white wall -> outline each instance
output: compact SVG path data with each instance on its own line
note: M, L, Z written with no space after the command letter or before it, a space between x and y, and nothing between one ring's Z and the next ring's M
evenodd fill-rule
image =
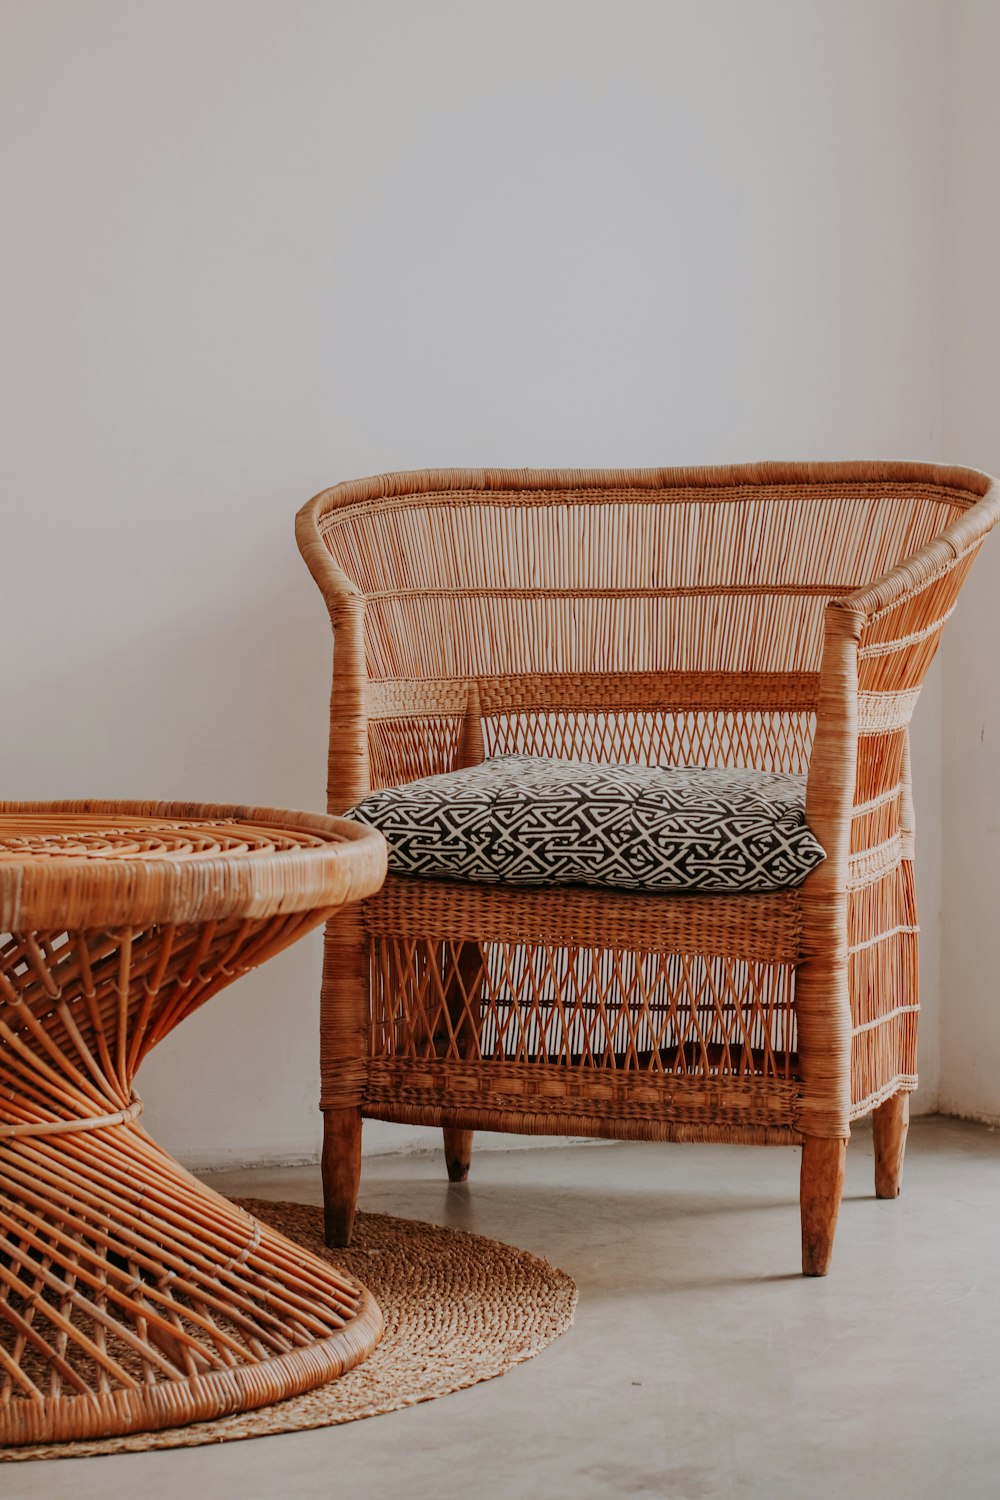
M13 147L4 191L4 530L5 731L0 765L5 796L169 796L322 807L329 644L325 613L293 546L294 509L325 483L375 470L440 464L631 465L787 457L939 456L942 444L941 15L933 0L654 0L355 3L337 0L8 0L2 11L0 138ZM152 1128L190 1163L310 1157L318 1146L316 1042L320 945L312 941L235 986L164 1044L141 1078ZM924 1106L935 1103L940 848L938 687L932 684L917 732L925 944ZM414 1132L368 1130L369 1145L414 1139Z
M1000 1123L1000 675L1000 537L995 534L986 545L945 634L944 754L942 772L944 824L945 925L942 953L943 1030L941 1064L941 1101L947 1111ZM947 91L946 442L947 454L1000 475L1000 284L997 271L1000 240L1000 120L996 105L997 65L1000 60L1000 7L991 0L959 0L950 11Z

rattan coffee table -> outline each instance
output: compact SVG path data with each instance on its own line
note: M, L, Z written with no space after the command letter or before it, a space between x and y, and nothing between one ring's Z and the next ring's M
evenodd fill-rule
M144 1132L132 1080L144 1056L185 1017L240 975L271 957L350 902L376 891L385 874L384 844L372 831L338 819L261 809L156 803L0 804L0 1443L21 1444L120 1434L207 1419L276 1401L326 1382L365 1358L381 1336L381 1312L366 1289L249 1216L188 1174Z

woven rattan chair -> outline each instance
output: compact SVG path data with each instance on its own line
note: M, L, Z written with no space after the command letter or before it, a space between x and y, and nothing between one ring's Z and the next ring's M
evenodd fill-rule
M531 889L398 877L329 929L322 1004L322 1094L327 1232L332 1245L348 1240L359 1179L361 1117L443 1126L449 1175L466 1175L473 1130L800 1145L804 1271L822 1275L829 1265L851 1120L874 1112L877 1195L898 1194L910 1091L916 1086L917 949L908 728L920 685L974 556L1000 513L998 488L980 472L915 464L866 463L646 471L445 471L381 476L327 489L299 512L298 545L327 603L335 634L328 811L341 814L369 791L513 752L583 760L740 766L807 773L807 820L829 856L798 888L763 895L652 895L571 887Z

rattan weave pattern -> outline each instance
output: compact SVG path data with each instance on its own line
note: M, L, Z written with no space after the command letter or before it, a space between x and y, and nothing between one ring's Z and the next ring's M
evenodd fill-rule
M615 1107L624 1134L642 1113L650 1135L746 1140L776 1137L770 1078L790 1087L777 1137L804 1142L803 1215L806 1269L826 1269L850 1120L880 1110L876 1139L893 1155L905 1125L905 1093L916 1085L917 962L908 730L920 685L977 551L1000 515L997 485L977 471L914 463L863 462L627 471L444 470L379 476L324 490L297 517L298 544L327 604L335 636L328 789L330 811L345 811L374 787L403 783L505 753L589 760L754 767L807 774L807 821L829 856L786 905L726 904L721 897L656 898L656 908L571 888L539 893L534 906L511 904L507 892L395 880L328 942L321 1055L330 1235L349 1234L361 1113L443 1123L455 1171L466 1165L473 1126L549 1132L564 1109L568 1129L613 1133ZM501 1069L513 1063L537 1070L538 1089L512 1098L500 1090ZM736 1114L720 1107L721 1094L753 1077L762 1090ZM642 1095L651 1074L694 1081L687 1093Z
M166 804L0 804L0 1445L59 1441L154 1429L239 1411L309 1389L362 1361L379 1337L382 1316L372 1297L350 1277L314 1259L186 1174L143 1130L132 1082L143 1057L181 1021L234 979L277 953L350 901L374 890L384 874L383 842L353 826L307 814Z
M200 821L135 817L99 818L90 815L0 814L0 858L23 865L26 861L77 858L99 859L166 858L174 859L207 858L317 847L342 842L342 838L257 827L234 818Z
M299 1203L241 1200L238 1206L294 1241L308 1257L346 1266L350 1274L370 1286L385 1314L385 1334L369 1359L337 1380L269 1406L204 1422L81 1442L0 1448L0 1463L62 1457L73 1458L234 1441L259 1436L336 1425L414 1405L497 1376L539 1353L571 1326L578 1294L570 1276L528 1252L463 1231L383 1215L359 1214L354 1246L333 1256L323 1246L321 1210ZM85 1478L78 1492L90 1494Z

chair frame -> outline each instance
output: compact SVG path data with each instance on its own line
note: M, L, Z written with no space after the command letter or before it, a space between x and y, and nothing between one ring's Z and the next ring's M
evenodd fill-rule
M909 725L920 685L969 567L1000 513L997 483L974 470L910 463L834 463L620 471L444 470L378 476L325 489L298 512L297 543L327 605L335 641L330 717L328 812L342 814L376 785L398 784L510 750L615 758L757 763L806 773L806 818L828 856L796 891L744 896L664 896L565 888L540 891L390 877L381 893L338 917L327 933L321 1009L323 1172L328 1243L348 1244L359 1183L363 1116L443 1126L449 1176L464 1179L476 1127L533 1133L800 1145L803 1272L823 1276L830 1263L851 1120L873 1114L877 1197L897 1196L916 1066L917 979ZM570 1055L568 1035L592 1037L553 954L591 954L585 1010L604 1027L604 1055ZM483 1024L531 1011L535 1051L484 1050ZM565 1056L546 1053L543 1034L557 1012ZM642 1011L643 1038L671 1036L639 1052L632 1002ZM673 561L689 531L712 543ZM608 557L619 557L627 578L608 580ZM611 1033L628 1036L624 1052L609 1052Z

